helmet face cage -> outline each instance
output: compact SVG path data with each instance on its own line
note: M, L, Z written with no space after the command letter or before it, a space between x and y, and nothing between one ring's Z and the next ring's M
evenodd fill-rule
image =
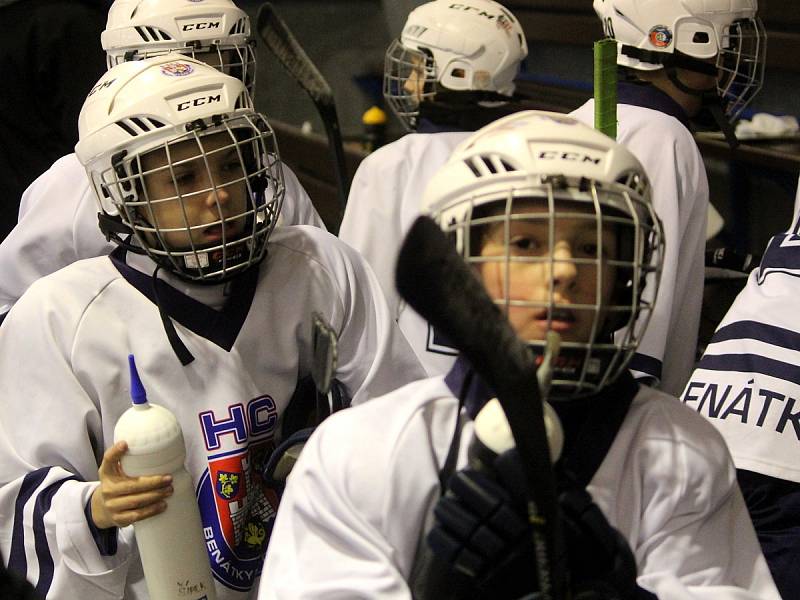
M185 131L158 144L134 153L119 152L111 159L112 167L94 175L96 188L107 191L118 210L123 223L131 228L140 246L157 264L187 281L212 284L224 281L259 263L265 257L268 238L278 219L284 194L283 174L273 131L262 114L238 111L233 115L188 124Z
M610 383L625 369L641 338L654 306L641 295L645 279L657 288L660 271L660 251L663 245L660 224L651 206L635 188L646 188L646 183L632 180L637 175L632 173L628 182L610 185L587 179L571 181L561 176L542 179L542 184L510 186L504 195L494 192L464 196L431 215L445 231L454 235L461 256L479 271L486 272L487 265L502 284L491 292L497 303L514 324L516 313L523 323L537 313L536 320L546 319L546 330L554 329L553 322L573 322L573 335L565 332L559 357L554 366L550 395L554 399L566 399L594 393ZM555 281L565 268L570 269L578 285L584 287L583 303L559 301ZM557 232L571 226L580 229L580 247L566 255L560 248ZM526 339L540 362L543 358L545 347L544 335L535 339ZM513 286L532 279L539 281L538 297L530 297L531 287L520 287L516 293ZM487 252L485 244L488 238L492 248L500 252Z
M763 83L766 52L766 34L763 24L759 18L748 18L735 21L724 28L720 42L720 50L717 58L718 78L717 91L725 107L726 115L731 119L736 119L761 88Z
M383 87L384 99L409 132L416 129L421 102L432 99L437 90L436 64L432 55L429 51L413 49L404 45L401 40L395 39L386 51Z
M256 60L254 48L255 44L252 40L246 43L204 44L198 41L180 46L166 48L162 45L155 47L149 47L145 45L125 51L119 50L107 53L107 64L109 69L118 64L134 60L142 60L157 56L162 56L175 52L208 64L223 73L239 79L244 83L252 99L254 95L256 78Z

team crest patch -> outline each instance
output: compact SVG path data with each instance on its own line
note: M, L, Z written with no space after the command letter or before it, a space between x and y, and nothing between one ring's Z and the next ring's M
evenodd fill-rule
M662 25L657 25L650 30L649 35L650 44L658 48L665 48L670 45L673 37L671 30L667 27Z
M278 505L278 498L275 492L265 487L254 465L259 459L259 455L272 449L273 445L270 441L261 448L245 448L209 457L208 469L203 475L198 487L198 498L203 526L204 537L213 573L216 579L229 588L244 592L250 591L261 572L263 560Z
M167 63L161 66L161 73L167 76L174 76L179 77L189 75L195 70L190 64L182 62L170 62L172 63Z
M242 477L241 473L233 473L221 471L217 473L216 484L215 488L218 495L225 500L230 500L238 495L240 481Z

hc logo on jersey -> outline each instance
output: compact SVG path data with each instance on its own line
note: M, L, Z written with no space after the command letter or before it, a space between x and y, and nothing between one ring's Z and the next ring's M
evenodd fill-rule
M208 453L208 467L201 477L197 492L203 526L203 531L212 570L216 579L229 588L245 592L249 591L260 574L264 555L278 504L277 494L263 484L258 467L274 448L273 436L277 418L275 401L270 396L262 396L246 403L229 406L226 416L208 410L199 415Z

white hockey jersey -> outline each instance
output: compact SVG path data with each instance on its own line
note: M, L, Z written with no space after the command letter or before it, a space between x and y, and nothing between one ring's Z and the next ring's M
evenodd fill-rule
M21 199L18 224L0 245L0 315L4 315L34 281L80 259L106 255L114 249L115 245L105 239L98 226L98 204L84 169L73 152L59 159L27 188ZM286 225L313 225L324 229L323 223L294 173L284 164L283 169L286 192L281 215L282 223Z
M453 149L473 132L443 132L439 133L411 133L375 151L362 161L353 179L346 209L338 237L363 254L377 276L393 315L423 365L430 375L447 373L455 361L455 350L437 341L435 333L425 320L405 305L395 288L395 266L398 253L406 233L420 213L422 194L429 180L448 159Z
M680 394L694 366L704 282L704 259L709 191L705 167L694 138L681 119L686 117L677 105L664 94L651 87L622 84L619 92L617 141L625 145L642 164L651 182L653 205L663 224L665 251L660 285L653 313L630 367L637 378L648 377L661 382L656 386L672 395ZM570 115L589 125L594 123L594 101L590 100ZM652 295L645 286L644 295L651 299Z
M773 477L800 483L800 328L795 303L800 295L800 217L796 216L790 230L771 238L758 268L751 272L746 284L719 325L682 396L683 402L709 419L725 438L737 467Z
M414 383L354 409L336 414L315 431L289 478L269 548L258 600L364 599L411 600L408 584L419 542L432 525L432 510L440 494L439 475L452 440L459 404L441 376ZM630 544L639 568L638 584L663 600L778 600L778 595L760 549L736 481L735 472L723 440L708 423L662 392L642 386L636 395L620 429L588 488L598 506ZM474 430L466 415L459 446L458 469L466 465L466 453Z
M694 365L703 288L704 256L708 199L708 185L702 158L691 134L675 109L677 105L660 92L647 87L623 85L620 90L618 141L626 145L642 163L652 182L654 206L664 225L666 249L659 295L647 331L630 366L637 376L660 382L659 387L674 395L680 393ZM394 287L394 271L397 254L405 234L419 213L422 194L431 176L442 166L456 146L472 132L410 134L378 150L363 161L355 175L339 236L362 253L376 273L401 328L430 375L445 374L454 362L455 354L427 323L401 301ZM570 115L590 125L594 122L594 104L592 99Z
M89 528L84 510L97 483L97 470L104 451L112 445L114 424L129 404L128 353L133 353L150 400L174 411L182 427L187 449L186 466L194 481L219 600L247 598L258 580L277 501L275 494L260 483L258 469L279 439L282 418L299 378L310 373L312 357L311 314L318 311L339 335L336 375L357 404L425 375L391 317L373 274L357 253L326 232L307 226L276 228L264 263L225 286L195 286L169 279L176 286L159 285L158 296L174 323L178 334L196 360L182 367L167 340L148 274L154 266L146 257L128 254L126 265L118 254L80 261L35 282L10 312L0 330L0 510L0 551L13 569L26 574L43 597L58 599L148 598L130 526L109 538ZM236 296L222 308L225 289L235 290Z

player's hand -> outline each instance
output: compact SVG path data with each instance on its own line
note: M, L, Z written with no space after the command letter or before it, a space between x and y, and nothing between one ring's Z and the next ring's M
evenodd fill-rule
M558 499L568 555L568 569L570 576L572 593L575 600L639 600L656 599L654 595L637 585L637 566L632 552L625 538L611 525L585 489L575 488L562 492Z
M499 600L520 598L538 590L533 543L525 509L524 475L515 449L496 457L492 474L465 467L449 479L446 492L434 508L435 523L427 538L430 548L451 572L448 579L472 591L463 597Z
M167 506L165 501L173 492L171 475L165 475L130 477L124 473L120 461L127 450L127 445L123 440L116 443L106 451L99 469L100 484L95 490L91 498L91 512L94 523L97 528L123 527L163 512Z

